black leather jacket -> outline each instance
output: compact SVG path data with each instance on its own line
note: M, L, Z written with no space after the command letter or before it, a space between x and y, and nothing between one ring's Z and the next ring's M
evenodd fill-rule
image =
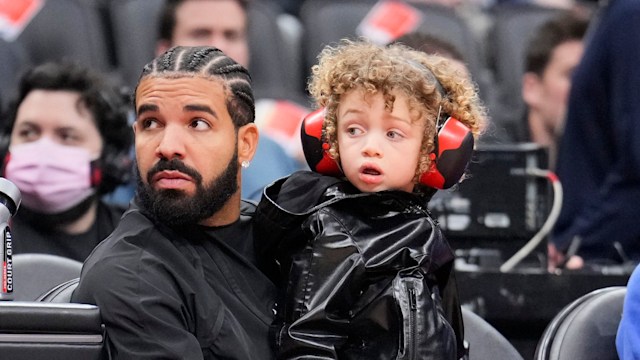
M457 291L452 269L454 254L440 231L426 210L427 197L396 191L362 193L346 181L309 172L299 172L268 186L255 216L258 242L256 248L264 270L279 284L281 293L272 334L276 352L281 359L454 359L463 357L463 328Z

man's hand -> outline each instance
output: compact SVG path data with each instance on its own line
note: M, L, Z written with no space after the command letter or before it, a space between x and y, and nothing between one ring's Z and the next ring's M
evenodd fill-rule
M567 260L565 254L559 251L554 244L548 244L548 272L554 272L560 268L564 268L572 270L579 269L584 266L584 262L583 258L577 255L572 255Z

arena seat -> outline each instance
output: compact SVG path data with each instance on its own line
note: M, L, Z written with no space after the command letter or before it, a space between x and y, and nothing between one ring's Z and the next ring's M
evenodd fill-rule
M101 2L93 0L56 0L54 1L44 1L41 8L15 40L19 44L24 47L29 59L36 65L49 61L57 61L63 59L69 59L90 66L95 69L109 73L113 67L113 59L108 32L108 27L101 11Z
M283 12L275 2L258 0L250 2L248 10L249 24L248 35L250 51L250 71L252 76L254 93L257 98L281 98L300 101L304 84L297 62L299 57L295 54L291 54L292 47L287 45L284 38L284 30L279 27L278 18ZM159 31L161 11L166 0L112 0L108 3L118 67L125 84L134 87L144 65L155 57L156 42Z
M507 360L522 360L522 357L511 343L490 324L478 315L464 307L462 309L465 334L465 339L469 344L469 360L498 360L502 359Z
M618 326L621 319L624 299L626 292L626 286L613 286L592 291L573 301L557 314L547 327L539 341L534 358L536 360L571 360L575 359L586 360L618 360L615 342Z
M30 64L30 61L22 45L14 42L8 42L0 38L0 64L3 64L0 67L0 109L4 109L12 100L15 95L15 90L18 84L18 79L22 72L28 68Z
M343 38L349 38L353 39L357 37L356 28L378 0L353 0L349 1L333 0L306 0L302 6L300 14L301 22L305 31L303 39L305 68L308 69L317 62L317 57L320 51L327 45L334 44ZM416 30L429 34L451 43L463 54L473 78L479 78L483 68L482 62L481 49L464 20L455 13L452 9L434 4L414 2L410 5L421 11L422 19Z
M125 85L133 87L136 83L144 65L154 58L156 42L159 26L160 12L166 0L111 0L108 4L108 9L114 42L118 68Z
M75 260L55 255L34 253L22 253L13 255L14 281L14 286L13 299L16 301L34 301L41 295L53 287L61 283L79 277L83 263Z
M53 287L38 297L36 301L42 302L63 303L70 303L73 292L79 283L79 278L77 277L61 283Z

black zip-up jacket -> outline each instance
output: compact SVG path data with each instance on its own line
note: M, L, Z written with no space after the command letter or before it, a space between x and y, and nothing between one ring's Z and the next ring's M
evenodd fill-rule
M255 213L256 249L262 267L280 286L278 313L271 333L278 359L454 359L463 357L463 327L458 296L452 269L454 254L439 229L425 209L429 197L398 191L363 193L346 181L309 172L298 172L267 187Z

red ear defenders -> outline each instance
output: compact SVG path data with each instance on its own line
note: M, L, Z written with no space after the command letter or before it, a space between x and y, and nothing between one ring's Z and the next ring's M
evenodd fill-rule
M456 184L462 176L472 155L474 143L473 136L469 128L459 121L452 117L448 117L445 121L438 125L437 134L435 141L435 149L430 169L420 175L419 180L420 184L437 189L446 189ZM303 120L301 128L301 140L305 158L311 170L323 174L333 176L344 176L338 164L328 153L329 147L322 135L322 127L324 120L324 107L307 115Z

